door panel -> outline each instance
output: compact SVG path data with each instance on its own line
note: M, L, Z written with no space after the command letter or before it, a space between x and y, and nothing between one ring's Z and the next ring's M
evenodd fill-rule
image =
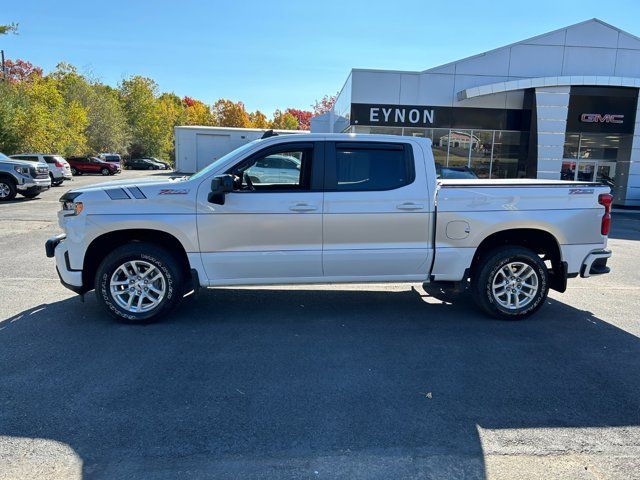
M426 174L421 150L416 149L419 161L414 165L411 182L400 187L379 191L325 191L323 225L324 238L323 245L323 265L325 277L363 277L426 278L431 257L431 230L430 193L427 188ZM343 148L345 159L355 156L349 149L359 147L354 142L353 146L339 144L327 149L327 189L341 181L335 177L342 175L347 179L340 188L362 188L377 175L373 167L369 170L363 165L339 165L340 161L336 157ZM413 164L410 145L406 143L404 155ZM394 161L392 155L385 155L384 162ZM402 177L401 173L388 173L385 169L384 176L395 175Z
M256 184L251 191L249 184L241 184L236 191L226 194L224 206L207 202L209 179L201 184L198 193L198 233L203 262L210 284L217 285L251 283L286 283L304 278L317 280L322 278L322 227L323 195L322 191L311 191L314 182L322 182L322 177L315 179L315 167L323 163L322 149L310 143L295 143L269 148L240 162L227 173L232 173L239 168L241 174L250 169L256 159L277 150L297 148L304 152L304 170L297 184L287 183L280 185L272 183L266 185ZM245 175L237 175L238 180Z

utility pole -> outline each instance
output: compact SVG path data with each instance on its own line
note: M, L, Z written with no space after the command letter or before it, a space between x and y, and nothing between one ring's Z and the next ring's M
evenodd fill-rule
M1 78L2 80L6 80L5 63L5 61L4 50L0 50L1 64Z

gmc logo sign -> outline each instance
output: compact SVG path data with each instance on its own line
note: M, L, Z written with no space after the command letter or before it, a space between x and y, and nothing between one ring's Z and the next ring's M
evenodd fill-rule
M614 114L603 114L583 113L580 118L581 122L588 123L608 123L621 124L623 123L624 115Z

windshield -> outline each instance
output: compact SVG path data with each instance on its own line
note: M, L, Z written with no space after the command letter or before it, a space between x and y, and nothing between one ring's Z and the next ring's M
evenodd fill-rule
M257 139L237 148L223 156L206 167L192 175L189 179L191 180L199 178L205 175L211 171L217 168L217 166L222 164L228 160L228 159L245 151L248 150L260 141L260 139Z
M8 157L4 154L0 152L0 160L10 160L9 157Z

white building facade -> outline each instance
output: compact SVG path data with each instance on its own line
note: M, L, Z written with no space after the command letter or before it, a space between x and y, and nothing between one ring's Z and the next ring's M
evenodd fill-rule
M611 185L617 206L640 206L640 114L638 110L638 91L640 87L640 39L597 19L587 21L474 56L420 72L353 69L339 95L332 111L312 120L312 132L378 133L423 136L433 139L435 160L443 166L470 167L480 178L535 178L598 181Z
M262 137L268 129L261 129L230 127L186 126L176 126L174 130L176 171L183 173L193 173L202 169L228 153L245 144ZM309 132L298 130L273 130L278 134L304 134Z

